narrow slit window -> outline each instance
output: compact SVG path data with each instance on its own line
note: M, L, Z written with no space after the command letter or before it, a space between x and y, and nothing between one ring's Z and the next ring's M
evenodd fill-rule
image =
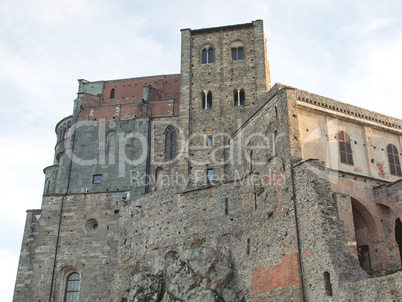
M207 169L207 182L208 184L212 182L214 178L214 172L212 168L208 168L210 169Z
M177 129L170 125L167 128L165 131L165 159L174 159L176 156L177 133Z
M110 92L110 98L113 99L115 98L115 90L113 87Z
M277 130L275 130L274 133L274 154L277 155L278 155L278 141Z
M250 171L253 171L254 168L253 163L253 150L251 150L250 155Z
M206 146L208 147L212 147L213 145L213 143L212 136L208 136L206 142Z
M108 150L110 153L114 153L115 151L115 143L116 137L115 133L113 133L109 135L108 146Z

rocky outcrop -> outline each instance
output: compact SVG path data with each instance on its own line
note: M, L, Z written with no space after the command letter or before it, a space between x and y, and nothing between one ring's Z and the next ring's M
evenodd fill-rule
M180 301L203 302L215 301L220 302L240 302L245 301L245 292L241 282L236 273L233 260L229 251L225 250L221 251L211 248L205 247L186 250L180 255L174 252L169 252L165 257L163 270L156 275L152 275L141 272L134 275L131 282L131 287L125 294L121 301L139 302L144 301L173 302Z

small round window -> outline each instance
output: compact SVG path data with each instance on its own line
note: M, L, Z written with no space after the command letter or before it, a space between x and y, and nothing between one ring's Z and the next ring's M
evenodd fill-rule
M86 222L85 226L86 230L90 232L92 231L92 232L98 229L99 225L97 220L93 218L91 219L90 219Z

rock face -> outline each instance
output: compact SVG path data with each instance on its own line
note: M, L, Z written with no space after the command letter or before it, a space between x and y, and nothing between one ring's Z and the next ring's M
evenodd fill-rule
M237 276L231 254L228 250L219 251L215 249L207 247L186 250L180 255L174 252L169 253L165 258L164 269L156 275L151 275L143 273L138 273L133 276L131 283L131 287L122 299L122 301L131 301L135 302L146 301L171 302L178 301L205 302L213 301L226 302L240 302L245 301L245 293L242 284Z

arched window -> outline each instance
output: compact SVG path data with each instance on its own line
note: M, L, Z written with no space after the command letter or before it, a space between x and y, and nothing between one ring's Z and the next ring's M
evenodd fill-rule
M65 294L65 302L79 302L80 280L81 282L80 275L77 273L73 273L68 276Z
M241 41L236 41L231 44L231 49L232 59L233 61L242 60L244 59L244 55L243 44Z
M245 104L245 94L244 89L239 89L241 90L234 90L233 94L234 96L234 105L237 106L244 106Z
M399 157L398 150L395 145L391 144L390 143L387 147L387 151L389 164L390 168L390 172L392 175L401 176L402 176L401 169L401 167Z
M210 91L203 91L201 94L202 103L202 107L203 109L207 109L212 108L212 92Z
M177 135L177 131L174 127L170 125L166 130L165 133L165 159L174 159L176 156L176 151Z
M108 149L109 153L114 153L115 151L116 135L115 133L110 133L108 137Z
M115 98L115 90L113 87L110 92L110 98L113 99Z
M210 46L205 46L202 51L201 54L201 60L202 64L207 64L214 63L214 51L212 47Z
M344 131L340 131L338 137L339 145L340 159L341 163L351 165L355 164L353 162L352 150L349 135Z

